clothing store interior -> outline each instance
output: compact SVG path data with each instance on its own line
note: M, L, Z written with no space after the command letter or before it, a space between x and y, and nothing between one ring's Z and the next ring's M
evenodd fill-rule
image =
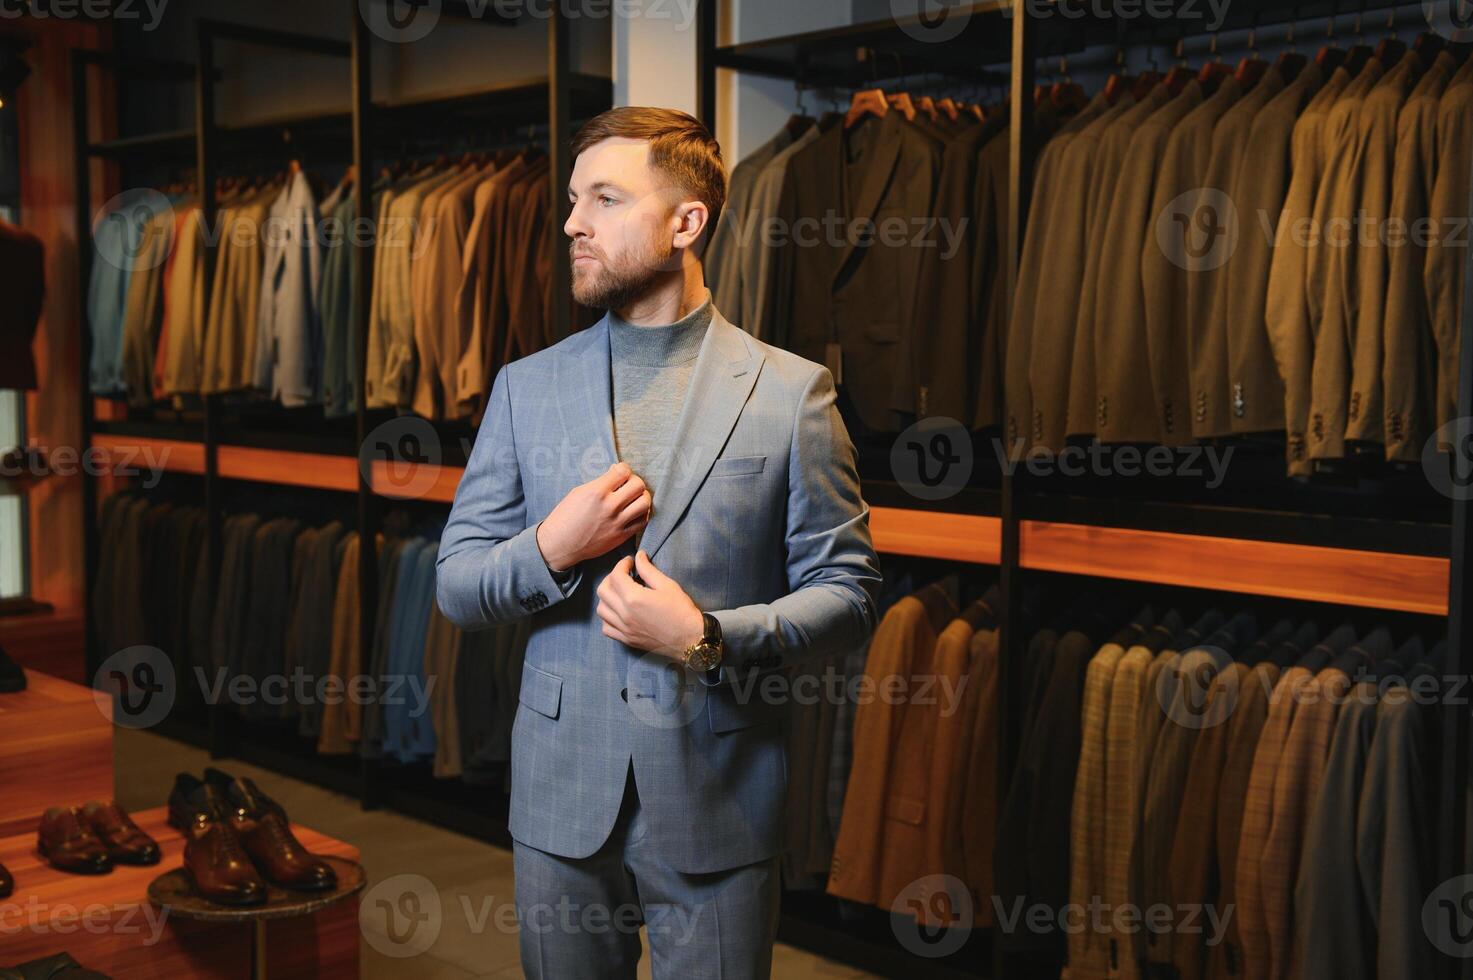
M714 308L753 338L829 368L884 578L866 645L789 664L781 890L772 977L1225 979L1473 977L1473 858L1469 852L1473 354L1469 229L1473 182L1473 3L1242 0L679 0L669 3L346 0L30 3L0 16L0 977L522 977L508 813L515 720L540 705L522 690L523 655L540 615L462 631L435 601L438 544L500 370L595 324L604 313L573 301L566 235L572 134L612 106L655 105L689 111L719 140L730 182L702 261Z

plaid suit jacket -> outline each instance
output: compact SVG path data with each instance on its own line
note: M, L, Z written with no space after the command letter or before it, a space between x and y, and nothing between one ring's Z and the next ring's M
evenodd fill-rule
M1112 639L1096 653L1087 667L1082 707L1081 748L1072 806L1070 852L1070 904L1086 908L1093 897L1103 895L1105 857L1107 846L1104 823L1107 792L1106 739L1110 696L1116 670L1133 638L1128 635ZM1066 980L1103 977L1107 974L1109 959L1104 937L1086 929L1070 933L1068 940L1068 958L1064 973Z
M1364 646L1390 651L1390 636L1380 632L1317 673L1312 686L1305 693L1308 699L1295 714L1275 778L1272 821L1261 860L1261 886L1269 943L1270 978L1285 980L1293 974L1293 893L1303 843L1309 831L1310 816L1322 782L1330 744L1339 710L1348 695L1356 669L1368 659Z
M1282 674L1272 693L1269 711L1254 754L1245 802L1238 856L1236 891L1241 948L1235 973L1250 977L1267 977L1270 966L1269 937L1264 892L1262 864L1273 821L1277 774L1296 711L1310 696L1306 694L1314 685L1315 676L1334 652L1353 642L1353 631L1343 626Z

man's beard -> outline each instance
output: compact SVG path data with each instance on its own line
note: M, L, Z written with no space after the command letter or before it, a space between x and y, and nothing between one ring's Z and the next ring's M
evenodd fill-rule
M657 242L652 242L641 254L616 265L604 256L595 256L599 263L597 272L579 272L575 266L572 281L572 293L574 300L585 307L608 310L626 309L649 294L654 288L662 270L673 253L673 248L666 249L662 255ZM575 252L575 246L570 245L570 261Z

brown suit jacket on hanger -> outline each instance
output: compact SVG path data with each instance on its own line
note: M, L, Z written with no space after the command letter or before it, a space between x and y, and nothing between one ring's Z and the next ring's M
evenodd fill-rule
M1075 134L1062 131L1044 146L1035 167L1033 196L1029 211L1033 217L1026 225L1016 288L1011 306L1012 316L1003 342L1004 396L1002 435L1009 452L1019 455L1032 445L1032 392L1029 371L1032 339L1031 325L1034 321L1040 292L1049 281L1045 274L1048 255L1046 221L1037 220L1046 214L1056 184L1058 168L1063 154Z
M1193 332L1206 327L1210 319L1210 297L1205 289L1191 290L1191 279L1197 274L1190 249L1209 245L1197 240L1197 209L1212 161L1213 133L1218 122L1241 97L1241 85L1231 76L1173 127L1158 163L1139 261L1147 350L1162 442L1172 446L1192 441L1194 430L1207 422L1206 390L1192 393L1191 339ZM1184 214L1190 221L1185 231L1177 222Z
M974 416L977 398L985 393L977 389L976 366L982 361L982 318L973 304L973 258L978 247L985 248L993 227L973 220L982 202L976 199L981 150L995 138L1000 129L996 123L976 123L944 140L937 187L935 235L939 248L929 249L921 265L916 312L917 322L930 324L928 331L905 331L899 362L913 374L896 407L921 414L951 417L965 423ZM956 236L957 249L943 257L947 235Z
M457 295L456 320L459 331L459 355L455 377L455 405L446 409L455 417L464 418L478 413L487 389L487 368L494 359L487 355L490 350L500 351L503 338L495 332L503 321L493 321L489 315L490 289L500 245L506 195L510 185L524 174L529 164L525 155L519 155L477 188L472 223L462 259L461 279Z
M1259 81L1219 120L1213 131L1208 166L1204 183L1208 195L1199 204L1212 206L1212 211L1203 214L1221 228L1234 218L1219 213L1226 199L1236 210L1236 240L1229 240L1231 249L1219 265L1210 251L1208 267L1188 272L1189 307L1194 315L1187 325L1191 377L1192 431L1197 439L1209 439L1231 435L1234 401L1230 380L1228 341L1228 298L1241 287L1237 264L1247 237L1264 238L1255 214L1232 196L1240 170L1258 168L1263 165L1255 158L1248 169L1242 166L1256 119L1284 88L1283 75L1272 65ZM1202 242L1201 247L1211 247L1215 242Z
M1170 99L1170 90L1158 85L1114 120L1101 135L1091 176L1084 217L1086 247L1074 331L1074 346L1070 358L1066 435L1095 435L1098 411L1096 387L1095 322L1099 266L1106 250L1105 234L1109 214L1114 205L1116 186L1130 141L1140 124Z
M1341 250L1342 273L1347 304L1344 337L1332 337L1332 342L1345 343L1350 371L1346 380L1349 400L1343 410L1346 440L1385 445L1382 375L1384 367L1384 329L1391 252L1407 247L1405 238L1395 239L1387 223L1391 210L1398 116L1424 69L1417 53L1410 50L1367 96L1359 116L1354 164L1348 170L1357 216L1366 218L1371 232L1358 234L1355 247ZM1405 316L1407 311L1397 310L1394 315Z
M1434 430L1437 357L1425 286L1425 271L1428 241L1416 229L1430 216L1430 198L1441 163L1438 156L1436 124L1439 103L1457 64L1452 55L1444 51L1419 81L1398 117L1390 210L1391 223L1407 229L1402 247L1389 248L1383 330L1384 360L1381 377L1383 389L1385 450L1388 460L1419 462L1423 446Z
M915 306L923 249L885 243L875 226L933 215L942 148L935 139L906 122L902 114L893 111L881 119L866 119L851 129L835 126L790 158L779 211L799 241L782 256L791 269L781 277L793 289L786 313L779 317L789 350L820 363L832 363L831 344L839 348L843 360L835 376L864 427L874 432L894 432L900 428L893 407L905 403L904 392L911 375L896 365L903 332L916 329ZM846 233L840 243L831 243L826 228L836 218ZM860 248L867 227L872 244Z
M1237 248L1222 271L1219 316L1223 317L1227 345L1231 430L1238 434L1273 432L1284 430L1285 390L1277 367L1266 321L1270 270L1279 249L1289 246L1285 229L1279 225L1291 183L1291 146L1301 112L1320 89L1324 76L1318 65L1312 62L1256 115L1229 193L1238 213L1240 233ZM1259 215L1268 226L1260 226Z
M1463 64L1443 95L1438 111L1437 137L1440 166L1432 192L1430 216L1436 223L1437 232L1428 249L1425 281L1437 344L1438 379L1436 401L1436 422L1439 428L1459 416L1457 400L1459 360L1464 283L1468 253L1467 235L1457 236L1453 231L1468 217L1473 163L1473 59Z
M957 924L946 917L957 910L936 908L925 902L910 908L896 903L912 883L929 875L944 874L960 877L964 870L959 826L954 821L961 788L955 783L968 734L959 703L947 704L945 691L965 691L972 636L990 614L986 607L974 602L943 629L929 655L912 662L909 690L918 692L920 683L931 683L936 694L928 702L918 699L903 707L895 764L888 781L883 830L877 844L883 855L877 904L907 915L914 914L921 925L935 927Z
M1367 98L1386 73L1380 62L1372 58L1336 101L1328 115L1322 136L1328 166L1317 196L1314 211L1316 237L1307 268L1307 291L1314 342L1309 396L1308 441L1310 459L1320 461L1344 458L1350 376L1349 337L1354 310L1348 291L1354 286L1346 255L1356 250L1357 229L1351 224L1359 205L1354 176L1361 112Z
M1161 426L1163 392L1154 391L1148 379L1153 378L1146 314L1148 301L1142 279L1142 259L1147 249L1154 248L1154 215L1151 210L1159 168L1173 129L1202 102L1202 89L1194 79L1175 97L1145 120L1134 134L1124 160L1104 233L1105 251L1101 258L1096 281L1095 340L1095 366L1097 399L1096 434L1104 442L1161 442L1168 436Z
M1314 355L1313 317L1309 300L1308 270L1313 253L1315 202L1325 181L1328 159L1324 136L1329 110L1352 79L1343 68L1338 68L1305 108L1293 130L1291 152L1292 176L1276 230L1276 244L1271 261L1265 307L1265 320L1274 358L1283 385L1288 473L1294 477L1312 474L1308 442L1311 374Z
M883 868L881 843L886 827L891 793L890 779L899 767L899 743L902 727L901 706L879 698L858 704L854 719L854 754L838 837L836 841L827 889L829 894L872 905L880 904ZM889 675L909 677L917 664L929 661L938 635L957 610L942 588L929 586L893 605L883 618L872 639L864 673L880 682Z
M1092 122L1078 130L1059 158L1057 173L1047 198L1040 202L1039 213L1030 214L1030 220L1043 222L1046 246L1040 280L1046 286L1037 293L1032 326L1020 325L1020 329L1030 329L1029 383L1033 410L1029 424L1030 442L1056 451L1063 450L1070 394L1069 382L1075 345L1079 299L1071 285L1082 281L1086 264L1088 199L1102 138L1113 122L1136 104L1128 92L1117 103L1098 113Z

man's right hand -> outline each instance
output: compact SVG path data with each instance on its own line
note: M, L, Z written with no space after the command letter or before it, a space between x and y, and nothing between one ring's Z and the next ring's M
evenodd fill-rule
M538 546L550 569L561 572L581 562L607 553L649 523L652 506L652 495L641 478L634 474L628 464L621 461L614 464L602 475L571 490L539 525L536 536Z

